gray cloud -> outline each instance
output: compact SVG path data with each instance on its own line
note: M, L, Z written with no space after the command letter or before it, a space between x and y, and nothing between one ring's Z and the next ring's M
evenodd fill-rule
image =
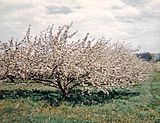
M1 5L0 10L0 14L1 16L4 15L15 12L18 10L29 9L27 8L31 8L34 6L30 3L11 3L7 2L9 3L1 2L0 5Z
M73 12L73 10L68 7L64 6L59 7L53 6L49 6L51 7L47 7L49 15L50 14L68 14Z
M126 43L130 42L135 47L142 45L142 51L160 52L160 13L160 3L155 0L111 0L113 1L105 0L99 0L101 1L93 0L83 0L79 1L73 0L67 0L63 1L57 0L40 0L24 1L14 0L14 2L10 0L0 0L0 36L0 40L4 41L8 40L12 36L19 39L24 35L27 28L30 23L32 26L31 31L33 35L37 35L41 30L45 29L48 25L55 24L55 28L64 24L68 24L72 21L74 22L72 30L78 30L77 38L82 38L88 31L90 34L90 38L98 38L103 36L107 38L112 38L112 41L122 41L125 39Z
M140 19L141 18L137 18L133 17L135 18L131 17L126 17L116 16L114 17L118 20L117 21L129 23L135 23L135 21Z
M144 4L148 2L148 0L122 0L122 2L125 2L123 3L128 4L134 6L138 6Z
M122 9L120 6L114 5L110 8L115 9Z

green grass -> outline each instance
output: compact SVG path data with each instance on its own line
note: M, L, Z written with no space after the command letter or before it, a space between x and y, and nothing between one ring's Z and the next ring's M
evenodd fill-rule
M90 94L86 93L86 94L82 96L80 91L74 92L71 97L70 100L64 101L59 93L52 89L45 86L34 83L35 84L21 85L12 85L0 83L0 122L5 123L66 123L125 123L160 123L160 73L155 73L151 80L145 82L138 87L136 86L130 89L126 89L110 92L110 96L105 95L101 92L94 92Z

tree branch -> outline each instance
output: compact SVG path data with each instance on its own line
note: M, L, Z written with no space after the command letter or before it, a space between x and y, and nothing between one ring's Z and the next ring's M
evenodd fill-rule
M43 79L34 79L34 80L43 84L51 86L57 88L59 88L57 84L52 81Z
M66 87L70 84L75 80L77 80L73 78L69 80L68 80L66 84L64 86Z

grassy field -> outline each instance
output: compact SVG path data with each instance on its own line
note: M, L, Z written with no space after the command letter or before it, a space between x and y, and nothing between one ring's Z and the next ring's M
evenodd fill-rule
M141 86L136 86L130 89L126 89L114 91L110 92L109 96L105 95L101 92L87 93L85 95L81 95L81 91L74 91L70 99L66 101L64 101L59 93L50 88L36 83L28 84L19 84L15 85L7 84L0 82L0 122L3 123L64 123L160 123L160 73L155 73L151 80L144 82Z

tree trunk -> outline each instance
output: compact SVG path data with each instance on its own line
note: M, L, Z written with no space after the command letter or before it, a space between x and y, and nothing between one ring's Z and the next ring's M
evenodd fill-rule
M14 79L13 79L12 75L7 75L7 78L13 83L15 83Z
M69 95L68 90L64 89L62 91L61 89L64 99L70 98L69 97Z
M62 87L62 85L60 81L57 81L58 87L62 93L62 97L63 95L64 99L67 99L69 95L67 88Z

